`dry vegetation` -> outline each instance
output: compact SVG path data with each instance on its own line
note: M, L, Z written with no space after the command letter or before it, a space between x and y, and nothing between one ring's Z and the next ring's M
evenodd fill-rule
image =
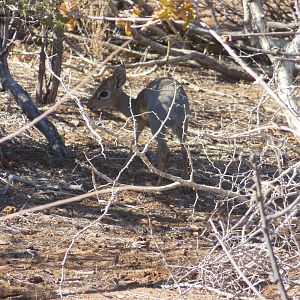
M128 142L132 137L132 124L115 111L104 111L100 114L85 111L87 118L96 122L92 126L103 140L100 146L83 116L75 96L83 106L100 80L98 75L91 76L85 85L74 91L74 87L95 70L91 62L95 59L102 61L114 50L102 39L91 36L76 45L87 55L83 57L69 45L65 47L62 79L69 92L68 100L49 117L63 137L70 152L70 160L60 160L49 150L44 138L34 127L1 145L0 182L2 216L19 210L50 203L97 189L111 188L111 192L61 206L23 215L0 222L0 298L25 299L91 299L256 299L255 290L269 299L279 299L279 292L273 279L270 255L262 230L262 221L257 204L258 198L255 191L260 185L264 198L264 212L271 215L289 206L298 195L299 173L299 144L290 133L277 127L287 126L284 115L275 103L255 84L232 80L213 71L187 64L161 66L152 71L150 67L128 69L129 77L125 89L134 96L152 79L163 76L175 77L182 84L190 99L191 113L187 143L193 162L194 180L201 188L189 189L182 187L161 192L117 191L103 178L103 174L120 184L152 187L158 179L138 157L132 161L127 169L122 169L129 150L118 137L125 138ZM300 299L299 285L300 225L297 205L281 216L269 220L268 232L279 267L282 279L290 299ZM14 77L34 98L38 64L35 46L16 45L10 55L9 64ZM0 137L14 132L27 122L8 93L0 93ZM168 173L178 177L182 175L180 147L176 139L171 136L168 141L172 154ZM113 59L113 65L123 61L129 63L138 61L136 54L141 48L132 46L130 54L123 52ZM88 27L93 24L92 32L104 32L102 21L97 24L88 22L81 25ZM146 157L156 165L155 144L151 145ZM139 142L143 145L151 138L150 132L145 129ZM67 91L60 85L58 99L62 99ZM260 175L256 176L252 157L255 156ZM229 191L242 197L226 196L222 191ZM47 110L49 106L40 107L41 112ZM91 165L102 174L91 171ZM254 183L257 178L261 179L261 185ZM286 20L284 13L279 21ZM165 178L164 185L171 183ZM227 24L237 20L233 18ZM272 14L272 8L267 13Z

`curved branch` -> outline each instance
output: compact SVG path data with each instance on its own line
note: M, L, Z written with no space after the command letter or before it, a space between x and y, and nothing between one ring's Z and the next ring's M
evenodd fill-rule
M2 5L0 14L1 18L0 25L1 42L0 69L0 76L1 88L10 92L13 96L25 115L27 116L29 120L32 120L41 115L31 98L25 90L15 81L10 73L7 60L8 50L6 43L8 34L8 19L9 21L8 13L5 6ZM62 159L68 158L68 153L63 141L59 135L55 127L51 122L44 118L35 124L36 128L43 133L49 142L51 149L55 151L58 156Z

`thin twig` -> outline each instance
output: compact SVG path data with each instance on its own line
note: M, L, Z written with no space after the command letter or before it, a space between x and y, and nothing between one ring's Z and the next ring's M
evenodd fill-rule
M68 255L73 246L76 241L80 236L83 233L88 229L92 227L95 224L99 222L106 216L111 205L113 201L113 197L112 199L110 199L106 205L104 210L102 214L95 220L91 222L86 226L75 234L73 237L71 242L69 246L65 252L64 257L62 263L61 272L61 276L59 284L59 291L61 298L62 296L62 287L65 275L64 269L67 261Z
M259 171L257 167L256 159L254 158L253 157L252 164L252 165L254 173L254 178L256 189L256 193L257 205L259 209L261 220L261 224L262 222L261 228L269 255L272 267L274 279L275 284L276 283L280 293L281 297L281 299L286 300L288 300L288 297L286 291L284 287L275 255L271 242L268 230L268 220L267 220L264 208L264 198L262 193L260 177Z
M292 203L282 210L275 213L266 215L265 217L267 222L268 222L273 219L278 218L286 214L292 210L295 206L299 204L300 200L300 194Z
M211 219L209 220L214 232L216 237L218 240L218 241L222 247L223 250L227 256L231 263L235 269L245 282L250 288L257 296L259 299L266 300L267 298L263 296L249 280L245 275L240 268L236 263L232 256L223 242L223 241L217 229L214 224L214 223Z

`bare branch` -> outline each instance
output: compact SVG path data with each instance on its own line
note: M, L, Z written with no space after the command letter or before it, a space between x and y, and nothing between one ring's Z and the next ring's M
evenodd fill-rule
M270 256L271 263L274 276L274 281L277 285L281 296L281 299L283 299L287 300L288 298L286 291L283 284L276 259L271 242L268 230L268 220L265 213L264 208L264 200L261 188L260 176L255 159L255 157L252 162L252 164L254 171L254 177L256 189L257 206L258 206L260 212L261 222L262 223L261 227L268 252Z
M251 289L256 295L259 299L266 300L267 298L262 295L261 294L256 288L248 279L244 274L233 258L223 242L221 237L217 229L214 224L214 222L210 219L209 221L213 229L215 235L223 250L239 275Z
M293 124L292 128L296 128L295 134L297 134L297 137L300 132L300 120L299 120L297 112L290 107L284 99L275 93L267 83L263 80L262 76L260 76L253 71L242 59L238 57L228 44L224 42L220 36L214 31L210 29L209 28L210 33L220 42L229 54L233 57L235 61L241 65L253 78L255 78L256 82L261 85L264 89L280 106L284 111L286 115L288 120L292 120L288 124ZM205 26L205 24L202 25Z
M293 202L282 210L275 213L266 215L265 218L267 222L285 215L291 211L295 206L299 204L300 200L300 194Z

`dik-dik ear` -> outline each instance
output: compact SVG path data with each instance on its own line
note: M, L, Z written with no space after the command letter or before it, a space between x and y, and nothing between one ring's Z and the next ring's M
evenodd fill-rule
M115 88L118 89L122 87L125 84L126 80L126 70L124 66L125 65L120 65L115 69L112 77L114 78L115 82Z

